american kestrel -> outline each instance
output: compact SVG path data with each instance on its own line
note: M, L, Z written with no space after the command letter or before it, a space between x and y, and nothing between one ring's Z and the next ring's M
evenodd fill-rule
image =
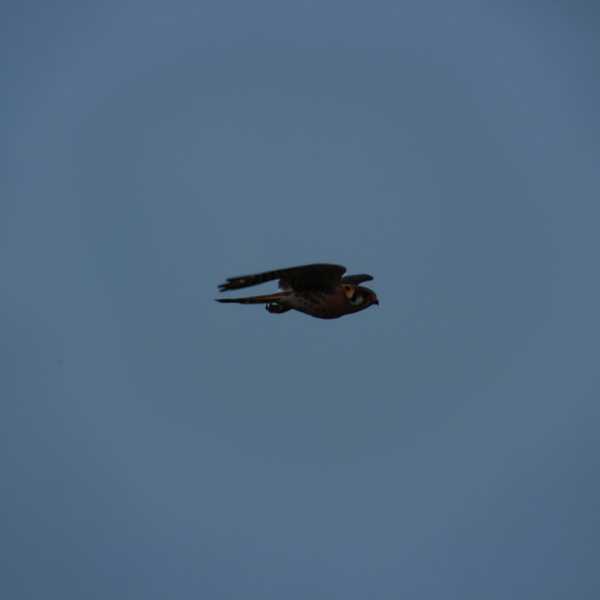
M370 306L380 304L376 295L371 289L358 285L374 278L367 274L343 276L346 271L345 267L332 264L310 264L307 265L230 278L223 284L219 286L220 292L240 289L278 279L280 291L267 295L238 298L221 298L216 301L223 303L256 304L265 304L268 312L278 314L284 313L293 309L317 318L332 319L364 310Z

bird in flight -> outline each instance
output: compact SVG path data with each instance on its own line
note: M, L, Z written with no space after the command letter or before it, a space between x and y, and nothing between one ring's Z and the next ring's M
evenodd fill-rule
M293 309L317 318L332 319L358 312L379 303L377 296L372 290L359 284L374 279L368 274L343 276L347 269L339 265L318 263L264 272L257 274L228 278L226 282L218 287L221 292L241 289L278 279L280 290L271 294L238 298L221 298L216 301L223 303L254 304L265 304L267 312L281 314Z

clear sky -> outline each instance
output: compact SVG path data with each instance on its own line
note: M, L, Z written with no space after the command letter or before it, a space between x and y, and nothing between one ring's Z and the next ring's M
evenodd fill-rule
M477 600L600 599L599 373L600 69L600 10L593 2L419 1L118 1L7 2L1 10L0 387L0 593L6 599L345 599ZM382 305L333 322L294 313L270 315L260 307L216 304L217 285L229 276L317 261L342 263L352 272L371 272Z

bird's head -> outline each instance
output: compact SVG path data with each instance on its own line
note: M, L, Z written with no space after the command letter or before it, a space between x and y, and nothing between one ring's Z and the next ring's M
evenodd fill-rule
M361 286L356 286L347 284L343 286L349 303L357 310L361 310L373 305L379 305L379 301L377 296L374 291L369 288Z
M379 301L377 296L375 292L369 288L363 287L359 287L357 293L361 295L364 299L364 304L367 306L375 305L379 305Z

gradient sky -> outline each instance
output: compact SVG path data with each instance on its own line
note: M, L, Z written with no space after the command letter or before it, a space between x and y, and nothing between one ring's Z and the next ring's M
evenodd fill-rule
M0 593L4 599L324 599L591 600L600 597L599 278L600 168L600 10L591 2L353 1L123 1L115 2L7 2L2 8L0 267L1 395ZM225 277L315 261L342 263L352 272L371 272L382 305L334 322L294 313L270 316L260 307L220 305L212 301Z

